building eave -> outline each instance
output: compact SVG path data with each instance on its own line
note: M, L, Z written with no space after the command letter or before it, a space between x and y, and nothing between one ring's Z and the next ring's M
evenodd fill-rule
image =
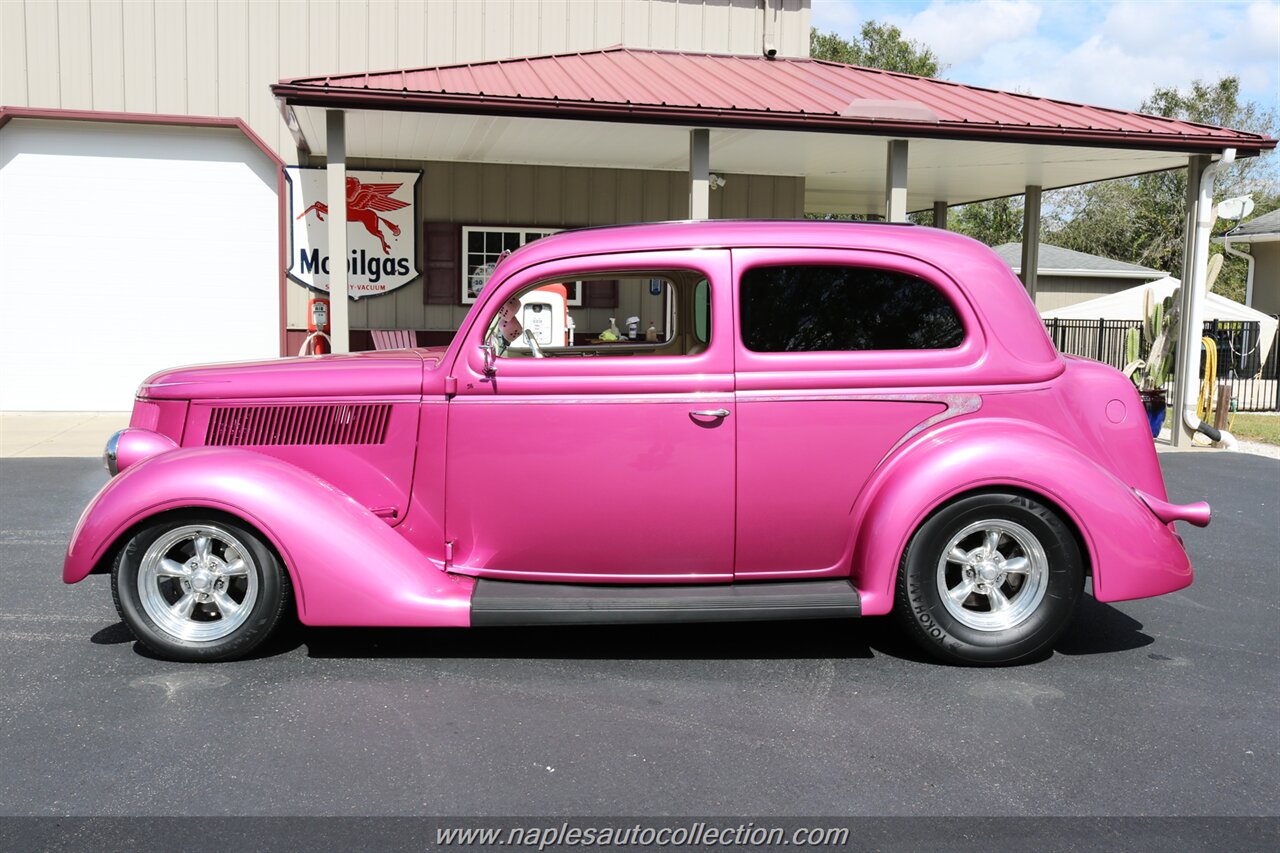
M1235 133L1190 135L1108 129L1075 128L971 122L932 122L812 113L787 113L736 108L698 107L481 95L459 93L377 90L278 82L270 88L283 105L332 109L359 109L660 124L733 129L798 130L867 135L1119 148L1188 153L1213 153L1235 147L1237 157L1251 157L1276 147L1277 139L1241 137Z
M1167 273L1156 271L1139 272L1135 271L1110 271L1079 269L1053 269L1039 268L1038 275L1042 277L1110 278L1121 279L1154 280L1164 277ZM1015 274L1021 274L1021 265L1010 267Z

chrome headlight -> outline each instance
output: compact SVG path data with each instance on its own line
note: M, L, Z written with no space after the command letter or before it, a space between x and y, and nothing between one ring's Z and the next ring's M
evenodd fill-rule
M120 438L124 431L123 429L115 433L108 439L102 456L103 464L110 476L115 477L118 473L118 447Z
M177 448L177 444L167 436L145 429L130 427L115 433L108 441L103 454L104 466L113 477L142 461Z

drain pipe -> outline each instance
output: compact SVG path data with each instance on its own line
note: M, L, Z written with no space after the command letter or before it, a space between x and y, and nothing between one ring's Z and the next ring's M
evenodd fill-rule
M1232 242L1233 238L1228 234L1223 237L1222 241L1225 252L1231 255L1246 260L1247 267L1245 305L1252 308L1252 301L1254 282L1254 263L1255 259L1252 254L1242 252L1234 248Z
M1182 423L1191 434L1199 431L1228 450L1235 450L1238 446L1236 439L1227 430L1220 431L1199 419L1196 402L1199 383L1200 340L1203 336L1203 307L1206 282L1210 233L1216 218L1213 201L1214 182L1218 170L1234 161L1237 149L1228 148L1223 151L1221 159L1204 167L1200 173L1198 191L1194 197L1195 208L1194 233L1188 242L1184 267L1183 290L1189 290L1189 298L1185 299L1186 313L1183 340L1185 348L1182 354L1179 384L1181 389ZM1193 199L1190 185L1188 191L1188 203Z
M781 0L763 0L763 37L762 52L764 57L769 60L774 60L778 52L777 13L774 6L775 1L781 6Z

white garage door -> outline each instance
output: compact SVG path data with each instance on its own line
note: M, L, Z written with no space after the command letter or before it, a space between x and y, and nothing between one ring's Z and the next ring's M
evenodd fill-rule
M0 130L0 411L108 411L129 409L138 384L153 371L178 365L276 356L280 345L277 171L270 159L236 130L14 118Z

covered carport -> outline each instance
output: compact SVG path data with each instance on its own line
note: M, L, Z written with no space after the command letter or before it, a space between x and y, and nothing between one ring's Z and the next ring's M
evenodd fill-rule
M872 214L903 222L910 211L932 210L940 226L952 205L1026 194L1021 270L1027 290L1034 297L1042 191L1185 166L1189 171L1186 241L1191 286L1183 290L1182 329L1198 329L1211 219L1214 164L1274 148L1277 141L1250 133L817 60L698 54L612 48L599 51L430 68L285 80L272 87L287 125L304 157L325 160L330 198L343 197L348 157L506 163L681 172L687 174L688 218L707 218L717 178L743 174L802 178L805 212ZM331 280L335 343L344 347L347 327L346 273L337 265ZM345 257L346 222L338 205L329 221L330 252ZM1177 388L1194 388L1199 358L1187 351ZM1175 434L1175 444L1190 441L1187 430Z

